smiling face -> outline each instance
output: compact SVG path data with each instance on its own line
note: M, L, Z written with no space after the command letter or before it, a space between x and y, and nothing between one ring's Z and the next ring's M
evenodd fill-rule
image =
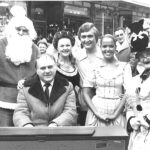
M16 29L18 35L22 36L25 35L29 35L29 31L26 27L22 26L14 28Z
M105 59L109 61L113 60L114 59L114 55L116 47L115 42L113 39L114 38L108 37L104 37L103 39L102 37L101 46L102 53L104 57L104 59Z
M43 54L43 56L37 60L37 73L39 77L44 83L47 82L51 82L54 78L56 73L57 67L57 66L54 60L49 56Z
M66 38L63 38L59 39L58 43L58 47L57 48L60 55L64 57L68 57L71 53L72 45L70 39Z
M80 38L82 44L84 48L88 50L92 50L96 45L96 40L95 36L94 31L95 30L91 29L87 32L82 32Z
M46 53L47 46L43 43L40 43L38 46L41 54L42 54Z
M124 42L125 38L125 34L123 30L119 30L115 32L115 36L117 41L121 44Z

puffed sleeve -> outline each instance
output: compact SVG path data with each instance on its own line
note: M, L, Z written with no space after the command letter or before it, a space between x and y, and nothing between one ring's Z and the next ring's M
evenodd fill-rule
M96 70L94 68L93 71L92 71L88 74L86 76L84 81L83 82L83 87L92 87L92 88L96 86L96 75L95 74Z

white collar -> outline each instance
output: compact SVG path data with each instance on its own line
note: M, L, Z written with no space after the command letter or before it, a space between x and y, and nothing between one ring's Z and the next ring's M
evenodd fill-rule
M45 81L44 83L41 79L40 81L43 88L45 85ZM50 83L51 87L52 85L53 87L54 81L53 79Z
M117 40L116 45L117 45L116 50L119 52L129 47L129 44L126 39L121 45Z

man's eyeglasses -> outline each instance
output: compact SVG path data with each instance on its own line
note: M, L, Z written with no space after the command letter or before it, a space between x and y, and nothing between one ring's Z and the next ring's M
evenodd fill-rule
M30 30L26 29L20 27L16 27L16 29L20 34L21 30L23 35L26 35L30 32L28 31Z

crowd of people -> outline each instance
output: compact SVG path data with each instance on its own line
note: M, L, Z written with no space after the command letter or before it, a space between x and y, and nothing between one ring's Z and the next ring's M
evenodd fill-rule
M44 39L40 40L35 44L36 33L32 21L27 17L24 9L19 6L13 6L10 11L12 15L9 23L6 28L6 36L0 40L0 127L34 127L81 126L94 126L98 127L103 126L120 126L126 129L130 137L128 150L148 150L150 146L150 60L149 35L150 25L148 20L142 19L133 23L128 28L131 33L127 35L125 29L120 27L116 29L114 35L108 34L99 37L99 31L93 23L87 22L81 25L78 31L78 42L70 31L63 30L55 33L51 45ZM16 9L20 9L20 13L15 12Z

